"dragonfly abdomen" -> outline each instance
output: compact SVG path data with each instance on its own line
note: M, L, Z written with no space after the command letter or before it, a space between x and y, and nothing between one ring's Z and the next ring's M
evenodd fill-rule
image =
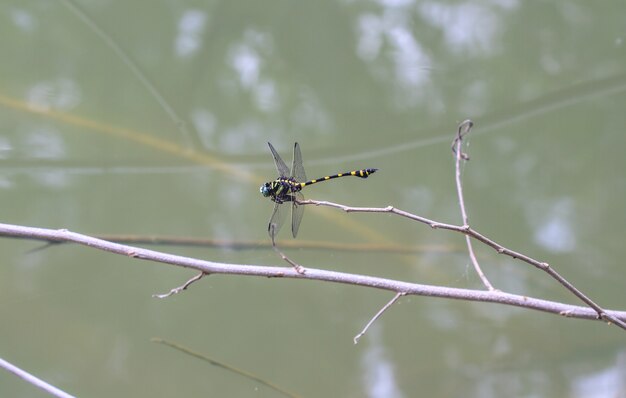
M375 168L366 168L368 169L363 169L351 171L343 173L340 173L328 176L299 183L302 188L306 186L314 184L320 182L341 177L346 177L353 176L361 178L366 178L370 175L379 170Z

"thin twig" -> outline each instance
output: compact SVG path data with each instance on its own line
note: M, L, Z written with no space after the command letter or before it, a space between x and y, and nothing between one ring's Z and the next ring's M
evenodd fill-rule
M365 326L360 333L357 334L353 339L355 345L358 344L359 339L363 336L374 322L392 305L401 297L406 294L403 292L398 292L395 296L376 313Z
M168 293L162 294L153 294L152 297L161 299L169 297L175 294L177 294L184 290L185 290L193 283L201 279L208 274L201 272L200 273L190 279L182 285L178 287L171 289Z
M471 120L466 120L459 125L457 133L453 142L453 151L455 154L455 176L456 186L462 218L463 226L469 226L468 218L465 205L463 192L462 188L460 167L461 159L468 161L470 156L462 152L462 141L464 136L468 134L471 130L473 123ZM494 288L480 267L473 249L472 242L469 236L465 234L465 238L469 256L475 270L478 275L488 290L494 290Z
M464 160L469 162L470 156L463 152L462 153L460 144L464 136L468 134L473 126L473 122L468 119L461 123L458 127L457 133L452 143L451 148L454 154Z
M281 257L281 259L291 265L298 274L304 275L306 272L306 268L292 260L281 251L279 250L277 246L274 245L273 248L276 253Z
M278 248L275 241L276 231L275 224L270 225L271 230L270 231L270 235L272 243L272 248L281 258L283 260L290 264L299 274L305 274L306 269L302 266L293 261L282 252Z
M186 125L184 118L177 114L174 106L168 102L167 97L160 92L157 87L158 85L151 82L148 76L125 50L103 29L96 23L97 17L93 18L85 12L72 0L65 0L60 3L66 7L100 39L104 44L108 46L121 61L139 81L149 93L163 109L183 136L190 150L193 146L192 136Z
M598 316L596 311L588 307L578 306L496 291L491 291L454 288L419 284L377 277L323 270L308 267L304 275L291 268L266 266L220 263L180 256L106 241L66 230L57 230L20 226L0 223L0 236L22 239L43 240L63 242L72 242L93 249L101 250L126 256L133 258L174 265L211 274L217 274L304 279L361 286L396 292L403 292L407 295L414 295L482 302L489 302L536 310L578 319L597 320ZM605 310L603 319L608 320L625 329L623 324L626 319L626 311ZM445 228L478 236L494 245L498 245L472 230L441 223L432 222L432 227ZM384 213L407 214L391 207L375 210ZM332 203L333 207L341 208L348 207ZM372 213L374 208L365 208ZM413 216L411 218L416 219L421 217Z
M216 360L199 353L181 345L159 338L152 338L151 342L159 343L170 347L189 355L231 372L262 384L288 397L298 397L298 395L292 393L277 385L254 374Z
M73 398L75 397L57 388L16 366L1 358L0 359L0 367L12 373L26 381L31 384L37 387L51 395L61 398Z

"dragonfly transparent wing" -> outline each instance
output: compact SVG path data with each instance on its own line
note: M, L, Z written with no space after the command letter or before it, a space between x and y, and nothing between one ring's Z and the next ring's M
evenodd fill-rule
M299 145L297 142L294 145L293 162L291 171L292 173L292 177L298 182L306 182L307 180L306 174L303 165L302 157Z
M272 153L277 171L278 171L279 177L283 177L288 178L290 175L290 171L288 167L281 158L277 152L274 148L271 143L268 142L269 147Z
M294 199L292 202L292 216L291 220L292 224L292 234L295 239L303 216L304 209L304 205L300 205L295 201L303 201L305 196L299 191L293 194Z
M268 224L268 232L273 242L278 233L282 226L285 220L287 212L287 205L282 205L278 203L275 203L274 208L270 220Z

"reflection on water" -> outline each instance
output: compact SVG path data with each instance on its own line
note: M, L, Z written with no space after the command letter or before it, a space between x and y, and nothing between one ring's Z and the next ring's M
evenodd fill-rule
M513 1L502 1L497 3L497 7L479 4L473 4L468 2L456 4L444 4L432 2L421 3L418 8L425 22L431 24L442 31L448 49L455 52L472 56L492 56L498 47L502 32L502 23L506 12L513 12L518 5Z
M79 86L74 80L66 78L59 78L54 80L38 82L31 87L26 95L29 105L38 110L49 110L53 109L67 111L73 109L81 102L82 98L81 90Z
M206 27L207 15L200 10L192 10L194 9L184 12L180 19L178 26L178 33L175 40L175 51L178 56L182 58L186 58L191 57L197 53L201 48L202 44L202 35Z
M37 27L37 21L34 15L30 12L24 9L18 8L12 8L10 11L11 20L15 26L25 33L31 33L35 31Z
M19 143L17 146L25 151L26 153L16 155L15 157L22 157L36 159L62 159L68 155L64 139L65 139L60 132L48 127L44 127L39 130L32 130L23 134Z
M539 214L546 214L546 217L536 224L535 238L535 242L549 251L556 253L561 253L568 252L574 249L576 245L576 239L573 233L572 219L574 215L573 206L571 199L561 199L550 205L543 211ZM535 215L539 212L533 212Z
M396 366L387 355L385 346L381 340L381 333L382 326L376 325L367 331L367 339L362 344L368 347L362 352L361 361L361 366L363 369L362 380L365 390L366 397L379 398L393 397L400 398L405 396L397 382L395 374L396 372Z
M626 390L626 352L622 350L615 353L615 363L603 369L593 372L589 372L585 369L572 369L567 373L570 373L572 381L571 386L572 397L581 398L596 397L600 398L610 396L619 397L623 397Z

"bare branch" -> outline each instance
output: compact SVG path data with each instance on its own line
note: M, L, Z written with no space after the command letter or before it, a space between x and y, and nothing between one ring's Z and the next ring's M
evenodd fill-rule
M12 373L38 388L39 388L51 395L61 398L73 398L75 397L55 387L31 374L1 358L0 359L0 367Z
M20 226L0 223L0 236L57 242L71 242L92 248L135 258L174 265L199 271L203 273L302 279L322 281L368 287L405 294L501 304L536 310L560 315L571 318L598 320L597 312L589 308L496 291L489 291L453 288L412 283L383 278L308 268L304 275L292 268L220 263L191 258L135 247L110 242L66 230L55 230ZM626 311L605 310L603 319L615 319L623 323L626 319ZM449 229L480 236L484 239L490 241L470 229L433 222L433 227L449 227ZM391 207L376 210L381 212L399 213ZM333 204L333 207L343 208L343 205ZM373 208L367 208L370 212Z

